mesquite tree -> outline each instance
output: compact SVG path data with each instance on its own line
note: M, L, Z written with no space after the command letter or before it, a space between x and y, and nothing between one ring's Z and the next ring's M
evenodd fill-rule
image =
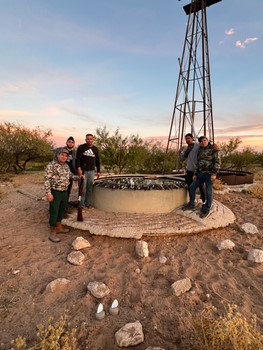
M38 127L32 130L22 125L18 124L5 122L0 125L0 171L14 171L15 173L19 173L26 169L28 162L33 161L42 161L51 160L53 156L53 151L54 146L52 141L48 140L52 135L51 130L42 130Z

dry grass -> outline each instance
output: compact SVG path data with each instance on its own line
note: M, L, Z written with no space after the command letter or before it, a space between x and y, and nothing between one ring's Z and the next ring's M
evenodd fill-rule
M27 347L27 340L23 337L19 336L14 340L10 341L12 346L10 350L77 350L77 344L75 335L76 331L67 321L65 316L61 316L57 322L53 323L53 318L50 318L46 327L42 324L37 325L38 330L37 335L38 340L36 345L32 347Z
M215 318L216 309L211 306L203 310L200 317L194 319L195 338L197 347L193 348L200 350L263 350L263 336L259 331L256 322L256 318L255 316L249 321L241 314L237 310L236 305L227 305L226 315Z
M215 179L215 181L213 183L213 189L215 190L219 190L217 191L223 190L224 186L223 182L219 179Z

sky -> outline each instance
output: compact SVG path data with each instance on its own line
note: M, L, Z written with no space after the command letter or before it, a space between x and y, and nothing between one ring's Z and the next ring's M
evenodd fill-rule
M183 7L190 0L0 0L0 102L0 122L15 122L31 128L51 129L57 146L63 145L69 136L74 136L77 144L84 143L86 133L95 133L95 129L106 127L111 133L118 129L123 136L135 134L145 138L168 139L179 72L178 59L182 54L187 20ZM233 137L240 137L243 146L249 146L258 151L263 151L263 70L262 66L263 46L262 0L223 0L207 8L208 33L215 137L216 141L227 140Z

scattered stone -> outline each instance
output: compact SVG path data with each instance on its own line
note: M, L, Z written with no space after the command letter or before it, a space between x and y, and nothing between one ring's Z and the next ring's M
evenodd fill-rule
M138 268L136 268L135 271L137 274L140 274L141 270Z
M115 338L116 342L119 347L126 347L138 345L144 341L144 336L141 323L138 321L135 322L127 324L120 329L115 333Z
M229 239L227 239L220 242L220 243L215 246L219 249L217 250L228 250L226 249L230 250L234 248L235 246L234 242L233 242Z
M248 223L244 223L241 227L241 228L245 233L252 234L256 234L258 233L258 229L257 228L254 224Z
M154 347L150 346L145 349L146 350L166 350L164 348L156 347Z
M80 250L86 248L91 247L90 243L85 239L81 236L79 237L78 237L73 241L72 246L74 250Z
M159 257L159 261L161 264L165 264L167 260L167 259L164 255L160 255Z
M21 270L12 270L12 274L15 275L21 272L19 271Z
M46 287L46 291L50 292L54 292L61 287L62 287L66 285L70 282L70 280L63 278L58 278L58 279L51 281Z
M98 298L102 298L110 293L110 289L102 282L92 281L94 282L89 282L87 286L88 291L95 297Z
M178 296L179 296L187 291L189 291L191 288L192 287L190 279L187 276L187 278L180 280L177 281L173 283L171 287L172 287L173 290L175 295Z
M262 263L263 261L263 250L255 249L253 249L249 251L248 256L248 260L250 260L258 263Z
M82 265L83 262L85 258L84 254L79 251L74 251L70 253L67 257L67 261L74 265L78 266Z
M139 257L148 257L149 255L148 247L148 243L145 241L141 240L136 242L136 252Z

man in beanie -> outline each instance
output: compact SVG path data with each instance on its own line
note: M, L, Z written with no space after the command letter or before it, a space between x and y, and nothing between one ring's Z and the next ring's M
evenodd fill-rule
M71 136L67 139L66 143L66 147L69 152L69 157L68 155L67 163L70 169L71 173L72 173L75 175L77 174L76 169L76 154L75 141L73 137ZM68 187L68 200L69 200L73 182L72 178Z
M69 152L67 148L60 148L57 152L55 159L46 166L45 171L45 181L44 185L48 202L49 202L49 218L50 232L49 239L53 242L60 242L60 238L57 237L57 233L65 233L69 232L69 229L64 228L61 223L63 216L65 212L68 200L68 195L67 191L69 184L70 180L74 178L76 181L78 177L72 174L69 167L66 163L69 155Z

